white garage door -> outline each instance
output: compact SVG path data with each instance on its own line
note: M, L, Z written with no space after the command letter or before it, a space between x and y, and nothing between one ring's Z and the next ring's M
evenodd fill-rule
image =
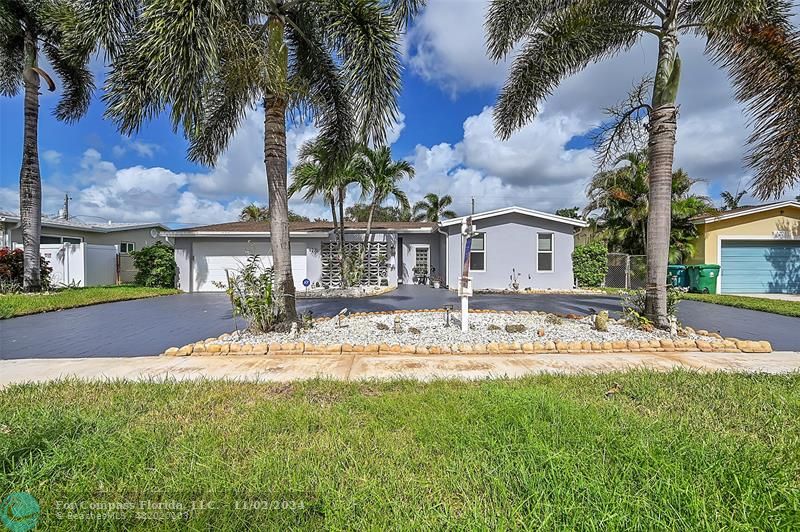
M240 241L198 242L193 243L193 290L200 292L212 292L225 290L213 284L216 282L227 283L226 270L236 271L241 269L241 265L245 263L250 251L254 251L262 257L263 264L267 267L272 266L271 245L266 242L252 242L244 240ZM306 276L306 244L302 242L291 242L291 262L294 281L297 288L301 288L303 280Z

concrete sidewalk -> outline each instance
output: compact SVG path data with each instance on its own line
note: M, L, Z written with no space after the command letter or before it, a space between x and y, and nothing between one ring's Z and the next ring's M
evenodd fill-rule
M431 355L427 356L397 355L234 356L216 357L168 357L29 359L0 361L0 387L15 383L48 381L61 378L146 380L167 378L179 380L210 379L233 379L276 382L309 379L318 377L345 380L407 378L425 381L440 378L475 379L498 377L517 377L541 373L603 373L637 368L664 371L677 368L711 371L786 373L800 371L800 352L777 352L762 354L682 352L678 353L636 353L589 355Z

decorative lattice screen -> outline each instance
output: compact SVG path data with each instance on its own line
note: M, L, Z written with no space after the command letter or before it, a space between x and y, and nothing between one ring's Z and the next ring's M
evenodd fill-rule
M369 286L384 286L388 284L387 254L388 250L387 242L370 242L365 257L365 266L360 285ZM341 269L338 260L338 242L323 242L321 253L322 272L320 281L323 286L330 287L340 287L342 283ZM358 242L345 242L345 250L348 255L359 253L364 243Z

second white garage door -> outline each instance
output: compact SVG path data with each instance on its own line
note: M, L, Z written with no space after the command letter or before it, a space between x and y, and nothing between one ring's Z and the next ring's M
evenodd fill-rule
M226 283L226 270L238 271L248 258L248 252L253 250L262 257L263 264L269 268L272 264L271 245L267 242L252 242L243 240L241 241L194 242L192 266L193 290L199 292L212 292L225 290L213 284L217 282ZM306 275L307 268L306 247L305 242L291 242L291 261L293 278L297 288L302 288L302 282Z

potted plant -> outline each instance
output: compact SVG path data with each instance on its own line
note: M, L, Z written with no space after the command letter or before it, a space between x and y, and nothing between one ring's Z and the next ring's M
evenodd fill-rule
M438 289L441 287L442 279L438 274L432 274L431 277L432 286L436 289Z

